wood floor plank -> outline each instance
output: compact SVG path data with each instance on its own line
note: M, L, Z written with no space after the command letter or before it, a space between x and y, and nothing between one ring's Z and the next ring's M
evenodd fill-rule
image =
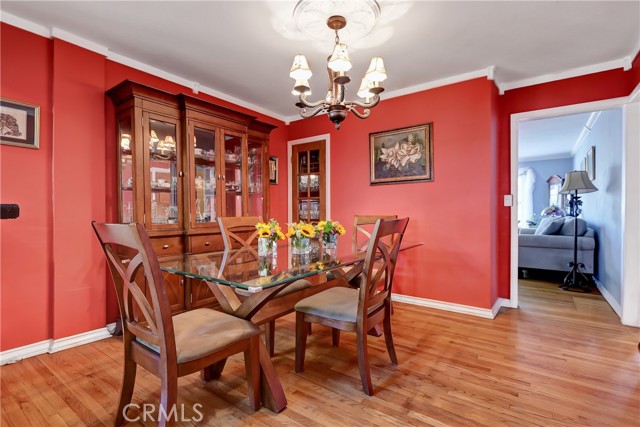
M264 408L255 413L249 409L243 359L240 355L230 358L220 380L203 384L197 374L179 379L178 405L184 405L188 417L196 416L192 405L201 404L202 421L187 420L179 425L207 426L306 427L329 426L524 427L640 427L640 354L637 347L640 336L638 329L624 326L599 293L579 294L559 290L557 284L522 279L520 287L520 309L502 309L494 320L395 303L392 321L399 366L391 366L383 338L370 338L369 345L371 372L375 393L371 398L363 394L358 370L354 334L343 333L339 348L332 347L330 329L317 326L309 338L304 373L294 373L294 315L278 321L274 363L288 399L288 408L277 415ZM0 424L4 427L43 426L112 426L119 392L122 370L122 349L120 339L112 338L57 353L41 355L0 368L1 415ZM158 404L160 384L156 377L139 368L132 402L140 406L146 403ZM126 426L151 425L136 420ZM139 415L141 410L132 410L131 416Z

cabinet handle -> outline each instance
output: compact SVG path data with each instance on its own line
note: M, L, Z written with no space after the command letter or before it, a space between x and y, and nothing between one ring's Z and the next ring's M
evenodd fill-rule
M206 246L210 246L210 242L208 241L203 244Z
M181 170L178 174L179 177L183 177L184 176L184 172L182 171Z
M162 246L162 249L167 249L170 247L168 246L170 245L166 244Z

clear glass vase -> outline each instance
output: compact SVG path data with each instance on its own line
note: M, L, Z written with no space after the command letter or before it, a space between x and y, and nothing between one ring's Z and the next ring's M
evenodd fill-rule
M268 238L258 238L258 257L265 257L276 252L276 242Z
M323 233L322 236L322 245L323 249L336 249L337 247L338 238L338 234L327 233Z
M306 254L310 253L311 249L310 239L305 237L300 238L295 238L291 240L291 252L293 255Z

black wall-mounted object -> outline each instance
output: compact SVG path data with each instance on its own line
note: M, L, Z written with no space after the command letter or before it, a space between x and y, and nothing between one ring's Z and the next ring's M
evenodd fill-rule
M19 217L20 211L19 205L15 204L0 204L0 219L16 219Z

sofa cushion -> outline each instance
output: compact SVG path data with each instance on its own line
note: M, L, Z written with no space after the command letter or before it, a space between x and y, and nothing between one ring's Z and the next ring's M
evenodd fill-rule
M561 228L558 234L562 235L566 235L573 236L574 234L574 217L567 217L564 224ZM585 234L587 230L587 226L585 221L581 218L577 218L578 223L577 232L577 236L581 236Z
M563 217L558 218L556 217L549 217L547 218L543 218L537 228L534 234L537 235L551 235L555 234L560 231L564 224L565 220Z

